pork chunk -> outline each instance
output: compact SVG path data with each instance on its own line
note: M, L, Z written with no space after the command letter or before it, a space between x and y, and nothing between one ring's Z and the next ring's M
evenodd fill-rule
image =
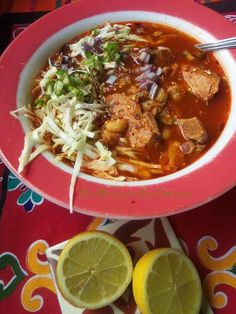
M115 93L106 97L106 101L109 106L109 110L111 115L113 119L128 119L126 120L132 119L135 117L140 117L142 113L140 105L134 101L128 96L124 94L119 93Z
M217 74L209 72L198 67L189 65L186 65L182 67L182 74L184 79L187 83L190 88L192 93L197 97L205 101L207 101L210 99L218 92L219 88L220 77Z
M206 142L208 137L205 129L201 122L197 117L192 117L194 118L186 119L180 119L178 122L178 124L183 135L185 139L189 140L193 140L199 143L200 144L202 144Z
M142 116L137 119L133 119L129 121L129 126L127 132L127 137L129 140L132 147L141 148L139 147L144 147L157 137L160 137L160 132L157 125L156 121L151 113L145 112Z
M161 135L158 128L157 123L152 114L149 112L142 113L140 105L134 101L128 96L124 94L120 94L116 93L116 94L109 95L106 99L107 104L109 105L109 109L112 119L124 119L128 121L128 127L126 135L132 147L144 147L152 141L156 137Z

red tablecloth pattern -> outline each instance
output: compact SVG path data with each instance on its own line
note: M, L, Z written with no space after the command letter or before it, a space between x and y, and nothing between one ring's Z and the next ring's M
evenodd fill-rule
M68 3L78 2L80 0L1 0L0 3L0 13L3 12L25 12L44 11L50 11ZM202 4L221 2L225 1L225 0L193 0ZM226 1L232 2L236 0L234 0L228 0ZM190 0L188 1L194 1Z
M32 312L49 313L51 314L60 312L48 264L45 257L45 250L50 246L63 241L83 230L92 222L93 218L85 215L70 215L68 211L47 201L26 187L11 173L8 179L6 200L1 221L0 234L0 313L14 314ZM2 177L4 169L4 165L0 163L0 183L2 183Z
M8 177L6 202L3 211L0 232L0 313L18 314L32 312L56 314L60 311L55 295L55 291L47 262L45 258L45 251L48 247L65 240L88 227L93 228L108 222L102 219L94 218L80 214L70 215L67 210L49 202L23 185L11 172ZM204 290L216 314L234 314L236 306L236 254L235 219L236 187L228 193L214 201L193 211L170 217L170 221L183 246L197 267L201 276ZM0 163L0 183L3 184L2 179L5 166Z
M0 313L15 314L34 312L56 314L60 311L48 264L45 255L45 251L48 247L65 240L88 227L95 228L108 222L105 220L79 214L70 215L67 210L49 202L25 186L10 172L9 176L5 165L0 160L0 176L1 202L6 198L0 225ZM196 265L202 278L203 288L215 313L220 314L236 314L236 223L236 187L223 196L212 202L199 208L180 215L170 217L169 219L184 248ZM13 30L14 38L26 25L16 25ZM236 22L236 12L230 12L226 15L232 22Z

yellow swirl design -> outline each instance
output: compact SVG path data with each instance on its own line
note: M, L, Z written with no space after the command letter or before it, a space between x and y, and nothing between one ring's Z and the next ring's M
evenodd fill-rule
M38 254L42 255L45 254L46 250L48 247L48 245L46 241L42 240L37 240L39 241L35 241L29 248L27 254L27 264L28 268L31 272L35 274L46 275L50 273L48 262L43 262L38 259Z
M224 284L230 286L235 289L236 289L236 276L229 272L225 271L215 271L217 272L212 272L206 276L203 282L203 288L207 296L209 301L213 307L220 309L224 308L227 304L228 299L225 293L221 292L222 291L214 292L217 285L222 284Z
M22 290L21 297L21 301L24 309L30 312L34 312L38 311L42 308L43 304L43 298L39 295L33 295L36 290L40 288L46 288L55 293L56 293L55 287L50 273L50 269L47 261L42 261L38 258L39 253L41 255L45 254L47 248L49 247L46 241L42 240L38 240L31 244L28 250L27 255L26 261L28 268L35 276L32 277L27 281Z
M198 241L198 251L199 257L202 263L207 269L215 271L216 270L225 270L229 269L235 265L236 263L236 247L232 247L229 251L222 256L217 258L211 256L209 252L210 251L215 251L218 247L218 243L213 237L207 236Z
M219 257L214 257L210 255L210 251L214 251L218 248L218 244L217 240L210 236L205 236L199 240L198 245L198 252L199 258L203 266L207 269L212 271L207 275L203 281L203 288L206 294L211 305L216 308L220 309L224 308L227 304L228 300L227 296L224 292L220 291L215 292L216 287L221 284L230 286L236 289L236 277L232 272L227 271L236 264L236 246L233 247L223 255Z
M40 310L42 308L43 304L43 299L40 295L36 295L32 296L35 290L39 289L40 288L46 288L55 293L56 293L54 285L52 279L49 277L38 275L37 276L31 277L24 286L22 290L21 297L22 304L25 310L29 311L30 312L36 312Z

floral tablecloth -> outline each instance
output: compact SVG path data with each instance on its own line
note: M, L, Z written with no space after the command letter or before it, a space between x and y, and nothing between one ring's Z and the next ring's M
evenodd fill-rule
M108 223L108 220L77 214L70 215L65 209L51 203L26 187L6 168L0 160L0 189L1 193L0 204L2 211L0 226L0 313L15 314L34 312L42 314L47 313L54 314L61 313L55 293L55 289L45 254L47 248L66 239L87 228L93 229ZM236 235L235 231L236 211L236 187L223 196L210 203L192 211L179 215L170 217L169 220L184 249L194 262L198 269L202 280L204 290L215 314L236 314ZM236 12L224 13L233 23L236 19ZM24 26L15 25L13 31L14 38ZM67 1L55 1L59 6ZM36 7L41 1L32 1ZM123 313L131 314L130 310L126 309ZM51 5L54 1L44 1ZM44 11L53 7L49 7L44 7ZM9 5L15 1L8 1ZM93 310L88 312L92 314Z

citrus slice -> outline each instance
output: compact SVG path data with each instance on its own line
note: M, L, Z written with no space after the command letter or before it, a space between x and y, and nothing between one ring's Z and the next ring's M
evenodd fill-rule
M201 283L195 267L188 257L176 249L167 248L151 250L140 258L134 269L133 278L133 291L135 300L139 308L143 314L199 314L202 296Z
M131 257L125 245L117 239L106 232L98 231L89 231L81 233L69 240L60 255L57 267L57 278L58 286L62 294L67 301L77 307L92 309L103 307L111 303L121 296L129 284L132 278L133 268Z

